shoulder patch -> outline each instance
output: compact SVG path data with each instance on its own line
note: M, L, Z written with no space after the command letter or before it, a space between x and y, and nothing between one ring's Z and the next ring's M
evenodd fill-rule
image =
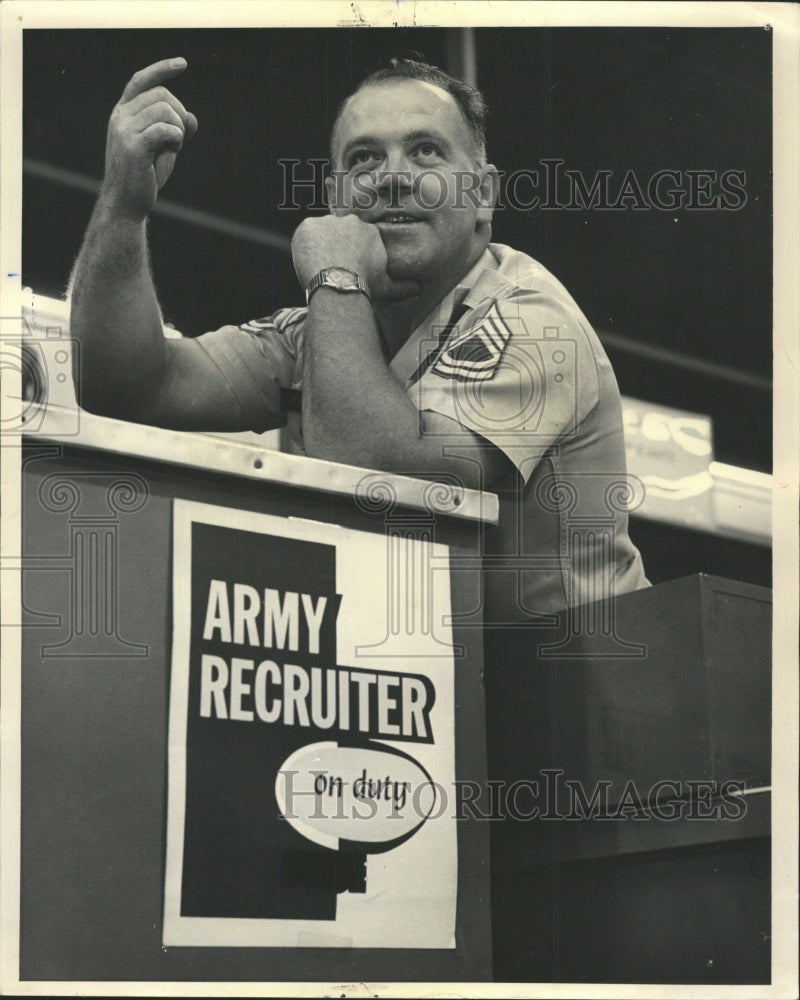
M283 332L290 327L293 326L305 317L307 313L307 308L303 307L296 307L294 308L284 308L275 313L273 317L273 321L279 332Z
M492 379L500 362L512 332L500 316L495 305L478 326L454 337L448 342L432 367L432 372L444 378L466 381L483 381Z
M307 310L298 306L297 308L284 308L269 316L251 320L240 325L240 329L248 333L259 334L269 331L284 333L290 328L305 317Z

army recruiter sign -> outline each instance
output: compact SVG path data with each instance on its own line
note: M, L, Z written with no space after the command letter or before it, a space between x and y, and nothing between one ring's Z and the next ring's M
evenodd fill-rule
M420 599L414 588L396 588L400 622L417 621L402 637L402 654L387 640L387 593L391 585L387 537L337 526L176 500L174 505L173 644L169 723L168 818L164 945L454 948L457 875L456 825L448 800L455 781L453 657L448 626L439 625L450 613L449 573L431 572L429 608L401 606ZM447 568L447 546L408 538L409 564Z

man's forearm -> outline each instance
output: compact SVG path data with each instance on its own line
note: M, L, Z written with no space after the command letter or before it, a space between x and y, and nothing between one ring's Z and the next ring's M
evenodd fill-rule
M134 222L114 216L101 202L95 207L73 275L71 286L71 336L80 343L80 371L76 373L76 387L82 406L113 416L134 416L141 412L149 394L154 391L164 369L166 346L163 336L161 316L149 267L145 222Z
M462 484L471 489L487 489L513 469L509 460L499 449L450 418L435 412L420 412L388 366L381 349L372 308L365 296L344 295L322 288L311 299L306 335L303 386L303 430L306 452L311 456L338 462Z
M414 458L419 439L419 413L388 368L382 353L370 302L362 295L345 295L322 288L311 299L305 345L303 404L303 431L306 450L310 455L344 463L389 469L393 467L407 471Z

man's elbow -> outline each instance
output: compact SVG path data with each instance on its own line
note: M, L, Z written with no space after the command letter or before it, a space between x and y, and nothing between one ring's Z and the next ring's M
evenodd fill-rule
M83 410L98 416L144 423L148 422L147 414L152 405L152 393L145 388L141 374L134 364L124 371L116 360L93 356L91 352L84 349L82 344L73 340L72 351L72 380L76 404Z
M86 373L79 371L74 364L72 376L76 403L81 410L97 416L135 422L147 422L144 410L140 402L133 398L131 393L106 384L100 378L87 378Z
M113 404L109 398L95 392L85 390L84 388L79 389L76 383L76 401L79 408L87 413L98 416L114 418L118 417L118 407Z

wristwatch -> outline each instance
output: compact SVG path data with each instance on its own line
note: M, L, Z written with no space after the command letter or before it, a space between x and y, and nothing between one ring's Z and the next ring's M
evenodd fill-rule
M367 287L356 272L344 267L333 266L324 268L312 277L306 289L306 302L309 303L312 296L320 287L328 287L342 293L363 293L371 303L371 297Z

